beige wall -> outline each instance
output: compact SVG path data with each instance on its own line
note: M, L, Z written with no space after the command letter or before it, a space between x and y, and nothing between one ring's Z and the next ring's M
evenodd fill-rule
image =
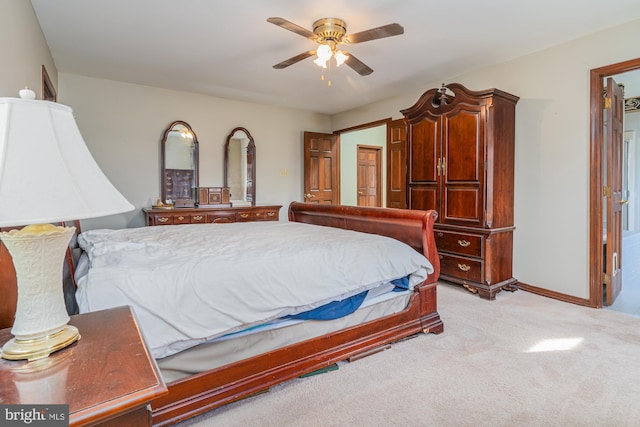
M410 93L332 117L332 129L341 129L391 116L395 118L401 117L399 110L412 106L423 92L444 82L460 82L474 91L494 87L520 96L516 114L515 206L514 275L520 281L539 287L582 298L589 298L588 262L589 169L590 119L589 96L589 73L591 69L639 57L637 42L640 38L640 20L630 23L502 64L432 81Z
M44 65L53 84L57 89L57 71L50 52L30 2L26 0L0 0L0 68L0 97L18 97L18 91L26 86L35 91L38 99L42 99L42 81L41 66Z
M282 204L281 219L287 219L287 205L294 200L302 200L302 131L328 132L330 128L329 116L151 87L59 73L59 102L72 107L80 130L94 158L112 182L137 209L132 212L109 217L82 221L83 229L102 227L135 227L144 225L141 209L149 206L160 196L160 140L165 129L175 120L183 120L190 124L199 141L200 186L223 186L223 146L230 131L239 125L249 130L255 141L257 162L256 199L259 204Z

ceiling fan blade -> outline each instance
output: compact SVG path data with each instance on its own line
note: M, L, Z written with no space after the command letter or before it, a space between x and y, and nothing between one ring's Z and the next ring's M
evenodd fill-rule
M394 23L352 34L346 35L347 43L354 44L387 37L393 36L400 35L404 33L404 29L400 24Z
M290 58L277 64L273 66L273 68L278 69L282 69L294 64L311 56L315 54L315 51L307 51Z
M279 17L271 17L266 20L273 24L293 32L309 39L314 40L316 39L316 35L311 31L306 29L283 18Z
M343 52L349 56L344 63L354 70L362 76L366 76L372 73L374 69L372 69L361 61L352 55L346 52Z

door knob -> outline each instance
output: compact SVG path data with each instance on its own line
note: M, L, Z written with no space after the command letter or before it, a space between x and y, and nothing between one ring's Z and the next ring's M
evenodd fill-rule
M628 200L624 199L622 201L621 199L619 203L623 205L628 203Z

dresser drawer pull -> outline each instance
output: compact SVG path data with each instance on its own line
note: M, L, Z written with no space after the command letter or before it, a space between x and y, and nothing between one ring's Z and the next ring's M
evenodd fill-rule
M274 215L275 217L275 212L267 212L267 216L273 217Z
M470 270L471 268L471 266L464 264L458 264L458 268L462 271L466 272Z
M240 213L240 216L243 218L248 218L249 216L249 214L247 213Z
M464 240L458 240L458 244L462 247L468 247L471 243L471 242Z
M167 222L170 219L167 217L162 217L157 219L158 222L163 223Z
M203 216L201 215L195 215L197 216L193 216L193 220L198 221L202 220L203 218Z
M178 216L178 220L184 220L184 216Z
M262 213L261 212L257 212L254 214L258 217L262 216Z

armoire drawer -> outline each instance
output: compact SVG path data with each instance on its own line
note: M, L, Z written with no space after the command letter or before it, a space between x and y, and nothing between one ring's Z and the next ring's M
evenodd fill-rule
M458 233L445 231L435 231L435 240L438 251L452 252L452 253L476 257L482 257L482 236L470 235L462 233Z
M441 274L455 277L464 280L480 283L482 282L482 261L474 260L467 258L459 257L447 254L440 253L440 262Z

